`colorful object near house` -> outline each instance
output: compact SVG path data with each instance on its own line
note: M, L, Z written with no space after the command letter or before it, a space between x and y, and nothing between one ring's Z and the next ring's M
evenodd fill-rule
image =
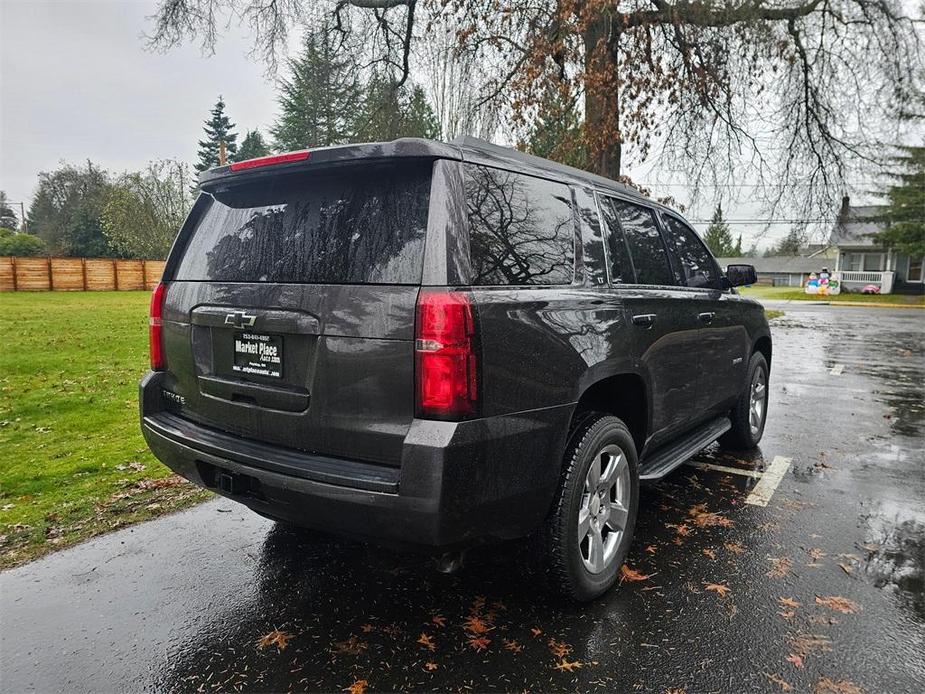
M837 275L824 271L818 275L812 272L809 279L805 285L804 290L807 294L823 296L834 295L840 294L840 281Z
M861 290L862 294L878 294L881 292L881 288L877 285L873 284L869 284L864 286Z

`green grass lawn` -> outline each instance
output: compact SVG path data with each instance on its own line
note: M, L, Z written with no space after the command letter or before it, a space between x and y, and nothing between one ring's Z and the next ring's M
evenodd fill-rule
M92 536L196 502L208 494L176 477L147 450L139 429L137 413L137 383L146 369L148 292L0 293L0 564L0 568L12 566Z
M876 295L868 295L857 293L843 293L832 296L817 296L806 294L801 288L791 287L774 287L762 285L751 286L738 289L742 294L756 299L826 301L834 303L846 302L885 303L903 305L914 305L925 306L925 295L902 295L898 294Z

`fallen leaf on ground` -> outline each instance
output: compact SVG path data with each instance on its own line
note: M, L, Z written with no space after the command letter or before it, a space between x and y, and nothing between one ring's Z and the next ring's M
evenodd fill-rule
M564 671L571 672L576 669L580 668L584 665L579 661L569 661L564 659L555 665L555 669L560 671Z
M441 615L435 615L431 617L431 622L435 625L439 627L444 627L446 622L446 618Z
M799 608L801 605L801 603L792 598L788 597L780 597L778 600L781 606L786 607L795 608Z
M822 549L818 548L812 548L808 550L809 557L815 562L827 555Z
M374 625L368 623L361 626L361 631L364 633L371 633L375 629Z
M336 654L358 655L367 649L367 644L355 636L351 636L347 640L340 642L335 642L333 650Z
M789 620L793 618L796 614L796 612L792 610L788 610L790 611L786 611L780 612L778 613L780 617L784 618L785 620Z
M463 623L463 628L470 633L478 635L486 633L494 628L483 619L477 615L472 615Z
M778 558L772 557L768 559L771 564L771 569L765 574L769 577L774 578L781 578L786 576L789 574L792 567L792 560L788 557Z
M424 664L424 669L431 672L437 669L438 669L438 665L436 663L432 662L428 662Z
M563 641L558 641L554 638L550 638L547 643L548 646L551 653L558 658L562 659L571 651L571 647Z
M814 694L863 694L863 690L857 685L847 680L836 681L828 677L822 677L813 687Z
M261 637L257 642L257 647L261 650L271 645L276 645L280 651L286 648L288 641L293 637L290 633L276 629Z
M489 638L483 636L479 637L473 637L468 639L468 643L470 647L477 651L481 651L487 649L491 642Z
M851 567L843 563L839 563L838 565L848 576L852 575L852 572Z
M514 653L518 653L522 652L523 648L519 643L515 640L504 639L504 649Z
M728 593L732 591L728 586L724 584L712 583L705 583L705 590L715 592L721 596L725 596L727 592Z
M831 640L828 636L816 634L800 634L792 639L791 644L795 652L800 656L805 658L808 654L818 652L828 652L832 650Z
M708 511L705 502L691 507L688 511L688 515L692 517L694 524L698 527L711 527L715 526L726 527L730 527L734 524L730 519L717 513Z
M715 560L715 552L713 549L709 548L705 548L701 550L703 554L711 559Z
M780 687L782 691L792 691L792 686L783 679L783 678L776 674L764 673L767 678L772 682L776 684Z
M436 646L433 641L432 637L425 633L421 633L417 641L417 643L432 651L436 651Z
M735 554L741 554L745 552L745 548L737 542L727 542L723 545L726 550L731 552Z
M656 545L647 545L649 546L645 547L645 551L651 555L652 555L656 554L657 550L657 549Z
M682 688L671 688L665 690L664 694L687 694L686 689Z
M646 575L629 567L625 564L622 564L620 571L621 575L620 580L621 582L626 581L640 581L647 580L652 575Z
M667 523L664 527L674 529L677 535L682 536L687 536L691 534L690 526L686 524L673 524Z
M356 680L356 681L343 690L344 691L350 694L364 694L365 690L368 685L368 681L364 679Z
M786 657L787 661L791 663L798 668L803 668L803 660L802 656L795 654L791 654Z
M858 605L849 599L839 596L816 596L815 601L819 604L830 609L846 614L855 614L859 609Z

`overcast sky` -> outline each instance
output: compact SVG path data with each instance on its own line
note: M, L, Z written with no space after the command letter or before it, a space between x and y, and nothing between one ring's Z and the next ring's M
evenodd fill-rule
M220 93L225 97L228 112L241 134L249 128L264 127L274 119L275 89L264 75L264 68L246 57L250 42L238 31L233 31L220 41L215 56L203 57L196 46L182 46L163 54L145 50L146 16L154 13L155 3L142 0L105 1L60 0L55 2L28 0L0 0L0 186L12 201L25 200L27 205L35 188L37 172L55 168L61 160L77 163L88 159L111 171L137 170L153 159L174 158L193 163L203 124Z

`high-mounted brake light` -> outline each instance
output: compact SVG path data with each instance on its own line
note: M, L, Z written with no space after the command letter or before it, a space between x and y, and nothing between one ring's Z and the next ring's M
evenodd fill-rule
M467 293L422 290L417 300L415 343L416 375L416 403L418 416L445 419L462 418L476 414L478 403L478 366L475 345L475 328L471 302Z
M159 283L152 293L149 318L149 342L150 364L152 371L164 370L165 366L163 347L162 320L163 308L167 287L166 283Z
M310 150L302 150L283 154L260 157L233 163L230 166L231 171L237 171L292 162L306 160L310 157Z

